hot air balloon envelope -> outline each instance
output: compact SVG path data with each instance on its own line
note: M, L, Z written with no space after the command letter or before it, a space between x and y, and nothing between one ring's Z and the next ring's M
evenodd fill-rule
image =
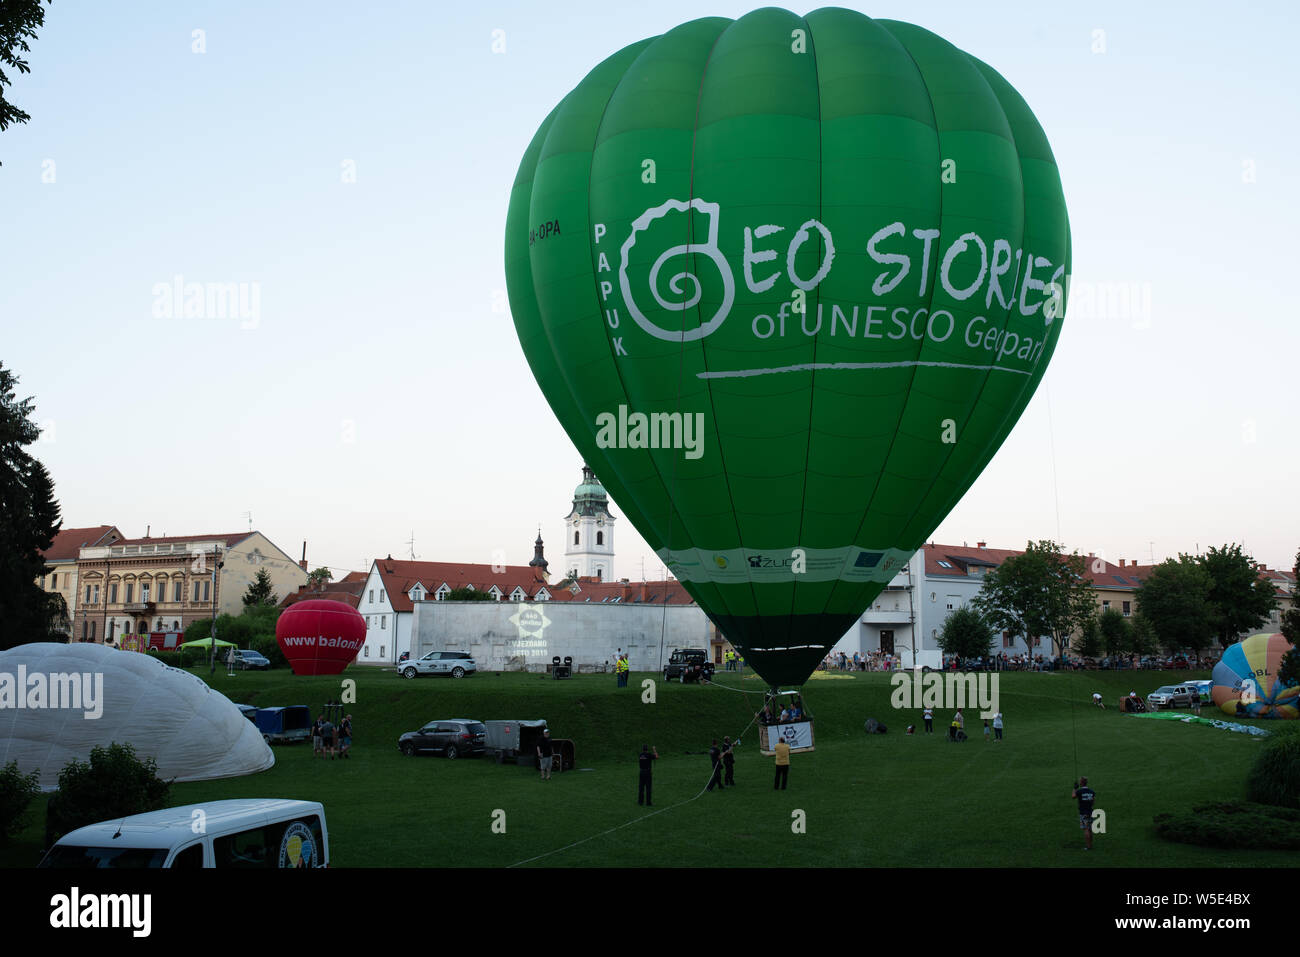
M1294 648L1282 634L1255 634L1229 647L1212 672L1212 700L1226 713L1232 715L1271 718L1296 718L1300 713L1297 707L1300 686L1286 684L1277 677L1282 658Z
M276 631L277 642L296 675L340 674L353 660L364 643L366 631L365 619L348 604L334 600L314 599L296 603L284 611L277 620Z
M736 20L703 18L625 48L598 65L546 118L524 154L510 198L505 253L509 299L523 350L543 393L579 451L641 534L751 665L771 683L801 683L962 496L1004 440L1041 380L1060 331L1070 267L1069 226L1058 172L1045 135L1021 96L994 70L925 29L830 7L805 16L767 7Z

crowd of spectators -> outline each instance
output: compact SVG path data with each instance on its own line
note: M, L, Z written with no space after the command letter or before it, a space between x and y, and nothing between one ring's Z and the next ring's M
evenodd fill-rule
M966 658L949 655L942 656L943 670L962 671L1151 670L1182 670L1190 668L1212 668L1218 659L1203 656L1196 664L1183 655L1155 656L1110 656L1102 658L1086 658L1069 654L1060 656L1020 653L1012 655L1000 654ZM830 672L871 671L891 672L907 668L901 656L880 651L848 653L841 651L826 655L818 670Z

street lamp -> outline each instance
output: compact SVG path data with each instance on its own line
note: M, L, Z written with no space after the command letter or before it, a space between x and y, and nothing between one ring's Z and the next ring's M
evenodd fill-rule
M220 551L219 545L214 551L214 558L217 558L212 568L212 618L210 642L210 677L214 676L215 670L215 651L216 629L215 624L217 604L217 572L222 568L224 563L219 559Z

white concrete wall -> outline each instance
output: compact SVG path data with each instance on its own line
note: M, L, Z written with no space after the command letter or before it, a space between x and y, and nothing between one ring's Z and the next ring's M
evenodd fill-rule
M412 629L412 655L417 657L435 649L471 652L481 670L545 670L555 656L572 657L575 670L601 669L607 662L611 668L619 649L628 654L632 671L659 671L675 647L709 649L709 622L699 606L661 606L574 602L454 602L416 601Z

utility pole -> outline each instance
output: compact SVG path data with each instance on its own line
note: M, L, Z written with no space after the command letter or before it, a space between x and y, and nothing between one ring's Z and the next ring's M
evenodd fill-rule
M211 608L212 612L210 640L210 678L215 674L215 651L216 629L215 625L217 605L217 591L218 571L222 568L224 563L220 559L220 547L218 546L214 551L213 555Z

